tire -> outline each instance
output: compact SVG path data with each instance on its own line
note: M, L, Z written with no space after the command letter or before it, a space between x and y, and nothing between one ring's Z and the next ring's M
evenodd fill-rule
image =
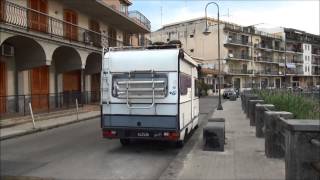
M184 146L186 139L186 138L188 134L188 128L187 130L186 128L185 133L183 140L178 140L176 143L176 147L178 148L182 148Z
M122 145L123 146L128 146L130 143L131 142L130 139L124 139L122 138L121 137L120 142Z

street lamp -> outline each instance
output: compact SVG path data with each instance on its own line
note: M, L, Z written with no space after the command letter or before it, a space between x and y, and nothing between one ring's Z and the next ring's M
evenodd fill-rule
M219 10L219 5L215 2L210 2L206 4L205 9L205 13L206 27L204 32L202 33L205 35L209 35L211 33L208 26L207 11L207 7L211 4L215 4L217 8L218 12L217 14L218 18L218 63L219 73L218 77L219 89L218 88L219 96L219 100L217 110L223 110L223 108L221 102L221 69L220 60L221 62L220 53L220 27Z

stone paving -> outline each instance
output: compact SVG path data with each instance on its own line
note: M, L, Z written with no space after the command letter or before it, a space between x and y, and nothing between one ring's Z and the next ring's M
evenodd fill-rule
M265 180L270 179L277 180L281 180L285 179L285 164L284 160L278 159L267 159L264 152L264 138L255 138L255 127L250 127L249 120L242 111L240 99L236 101L228 101L223 104L224 111L215 111L212 116L215 117L222 117L226 119L226 140L225 151L223 152L203 151L202 133L199 133L199 137L197 143L182 162L182 169L174 179L215 179L219 180L223 179L242 180L258 180L256 179Z

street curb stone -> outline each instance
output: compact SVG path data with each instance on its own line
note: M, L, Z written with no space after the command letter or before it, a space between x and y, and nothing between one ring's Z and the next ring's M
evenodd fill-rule
M94 118L100 117L100 115L96 115L94 116L88 117L78 120L77 120L66 122L59 124L55 124L50 126L44 127L40 127L35 129L31 129L21 132L4 136L0 136L0 141L7 140L5 139L10 139L26 135L35 133L40 132L51 129L56 128L67 125L73 124L84 121Z

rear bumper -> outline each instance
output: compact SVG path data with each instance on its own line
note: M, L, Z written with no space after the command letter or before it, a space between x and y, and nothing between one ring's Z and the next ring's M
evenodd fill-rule
M106 128L102 128L102 135L104 138L113 139L144 139L161 140L178 141L180 137L180 132L174 129L159 129L139 128L112 128L107 127L109 128L104 127Z

